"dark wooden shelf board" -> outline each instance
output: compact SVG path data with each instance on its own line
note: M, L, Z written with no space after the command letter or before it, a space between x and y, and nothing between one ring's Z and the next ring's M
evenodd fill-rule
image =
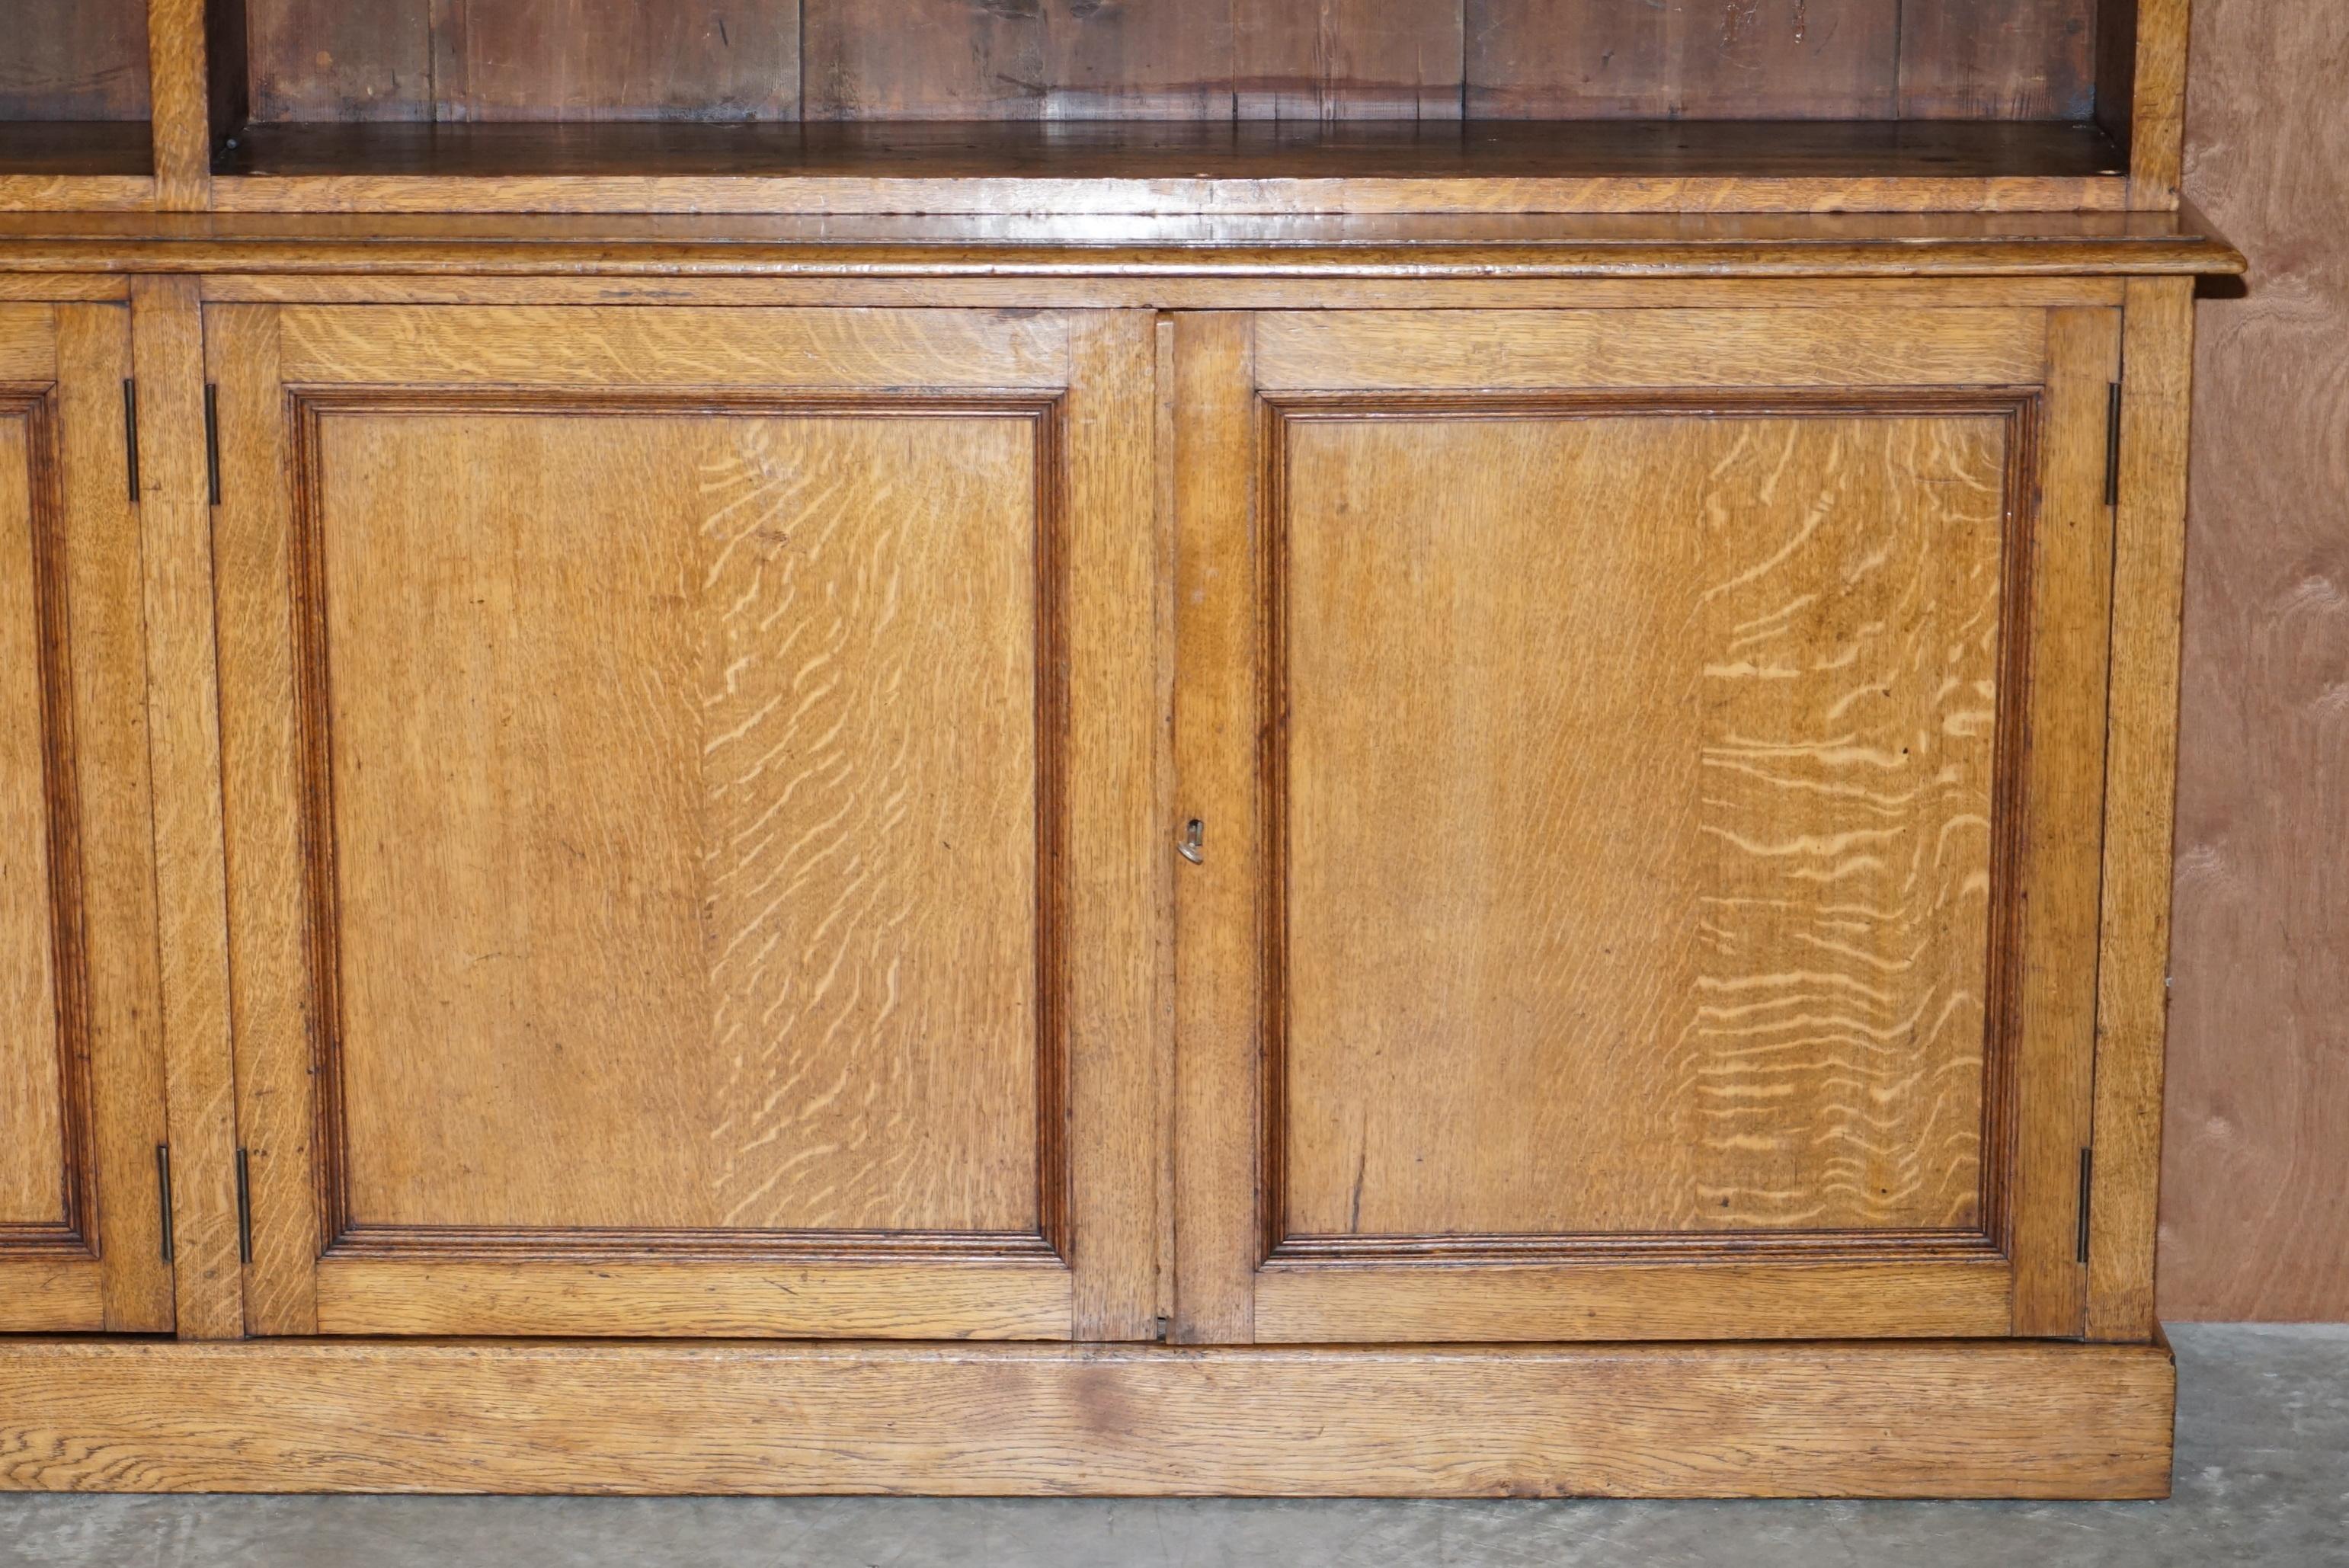
M151 132L147 121L0 121L0 211L116 210L149 206L153 197Z
M1193 122L1180 121L487 124L253 124L231 140L216 160L218 205L236 211L338 211L1173 213L1962 211L2116 211L2125 201L2125 156L2095 125L2067 122L1912 121Z

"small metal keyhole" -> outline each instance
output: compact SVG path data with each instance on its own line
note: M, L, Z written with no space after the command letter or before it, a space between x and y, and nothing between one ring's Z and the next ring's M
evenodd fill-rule
M1204 864L1204 822L1195 818L1188 822L1184 839L1178 846L1178 851L1184 859L1194 864Z

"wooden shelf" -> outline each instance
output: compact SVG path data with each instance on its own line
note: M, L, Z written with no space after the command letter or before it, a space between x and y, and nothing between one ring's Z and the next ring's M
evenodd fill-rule
M1676 211L2105 211L2126 206L2126 155L2092 123L1963 121L1667 121L1306 122L1072 121L682 124L253 124L231 139L215 160L214 205L239 211L626 211L1280 215L1333 211L1407 213Z
M25 211L67 210L114 210L147 206L153 198L151 128L147 121L0 121L0 208Z

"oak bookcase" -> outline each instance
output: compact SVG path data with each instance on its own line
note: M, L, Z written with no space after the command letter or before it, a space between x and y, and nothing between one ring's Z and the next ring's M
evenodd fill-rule
M106 1490L2161 1496L2175 1391L2152 1296L2192 289L2242 262L2178 203L2185 0L27 0L11 12L0 97L0 1486Z

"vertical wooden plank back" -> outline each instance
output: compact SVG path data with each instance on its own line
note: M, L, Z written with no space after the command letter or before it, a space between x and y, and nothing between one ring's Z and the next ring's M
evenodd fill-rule
M234 1338L243 1333L236 1189L211 528L206 459L202 327L197 284L193 278L141 277L133 284L134 355L141 393L141 521L160 979L171 1137L178 1332L182 1338Z
M1904 0L1900 33L1899 115L1903 119L2085 119L2095 104L2096 0Z
M134 120L147 117L150 106L146 6L143 0L15 0L7 12L7 50L0 55L0 120Z
M1466 0L1466 113L1472 118L1886 119L1896 113L1901 0L1665 0L1657 5L1611 0Z

